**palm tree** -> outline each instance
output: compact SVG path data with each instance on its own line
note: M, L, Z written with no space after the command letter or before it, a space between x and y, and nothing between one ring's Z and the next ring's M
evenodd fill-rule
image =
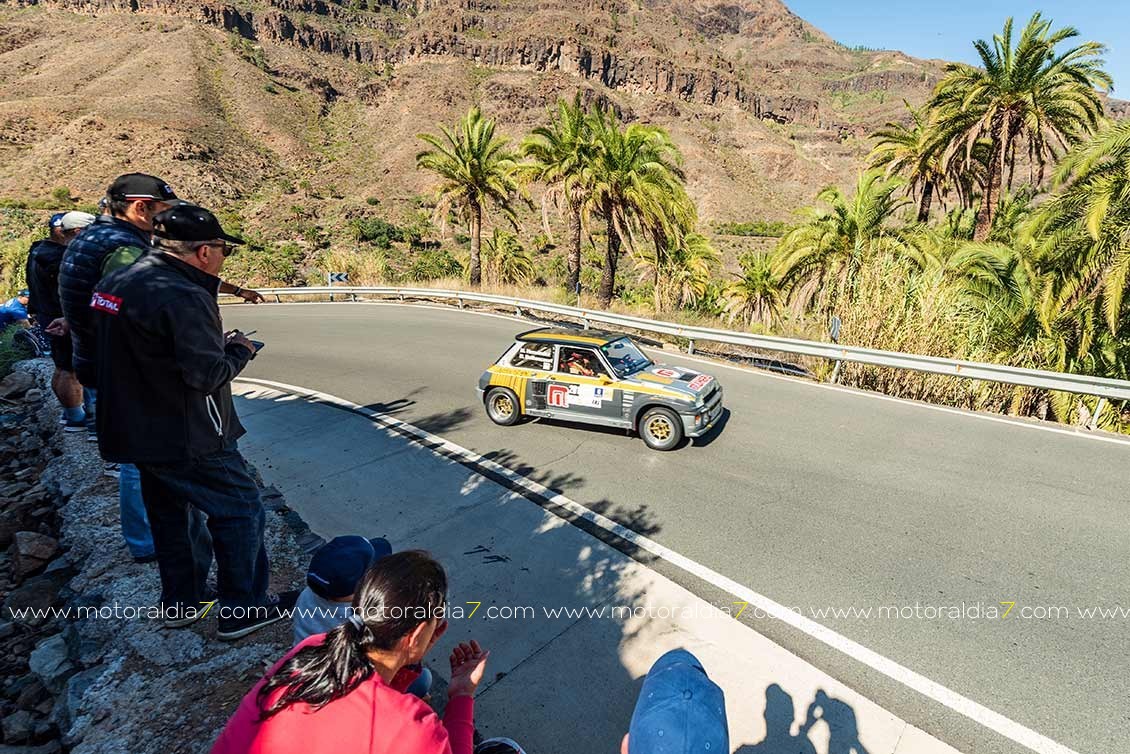
M1078 146L1065 157L1058 167L1054 179L1063 189L1058 195L1041 206L1031 229L1042 264L1058 273L1054 294L1055 306L1071 306L1085 300L1101 300L1102 316L1112 334L1118 335L1120 322L1124 321L1127 313L1127 284L1130 279L1130 121L1105 122L1095 138Z
M668 303L677 308L696 306L707 293L713 270L719 263L721 258L719 253L705 236L695 231L678 236L666 250L658 251L650 249L640 254L638 266L644 277L653 280L655 307L657 313L664 311Z
M485 267L488 272L488 279L498 284L525 284L531 282L536 276L534 261L527 250L522 246L515 234L496 227L492 234L485 242Z
M633 249L635 232L646 232L656 240L658 249L663 249L686 228L693 227L695 218L694 206L687 197L683 184L684 176L680 167L681 156L665 130L634 123L622 129L616 115L601 110L591 119L595 141L595 153L590 167L591 184L584 210L598 214L606 224L607 247L598 296L601 306L608 306L614 294L617 268L622 245Z
M416 167L433 171L443 179L437 192L436 214L444 219L451 210L457 211L470 226L471 238L469 273L471 287L478 287L481 283L481 261L480 257L483 217L488 206L494 204L513 224L514 220L512 202L519 189L514 179L515 156L507 147L507 140L495 135L495 121L483 118L480 110L476 105L464 116L453 130L441 125L441 136L421 134L417 137L432 147L416 155Z
M1041 183L1046 163L1095 128L1103 109L1097 88L1110 89L1111 77L1102 70L1104 46L1095 42L1085 42L1060 53L1056 48L1079 33L1071 26L1052 31L1052 23L1034 14L1013 46L1013 20L1007 19L1002 33L994 36L992 43L980 39L974 43L983 67L951 62L935 91L931 106L937 110L941 139L959 153L971 154L976 143L986 137L990 144L988 171L977 216L975 239L987 239L998 197L1005 187L1006 166L1010 184L1020 148L1025 147L1024 156L1033 168L1033 182Z
M930 112L928 108L913 109L904 99L904 103L911 116L911 125L893 121L871 134L876 143L871 156L872 167L885 167L889 175L898 175L905 179L911 196L918 199L918 223L928 222L933 196L942 190L946 178L943 162L944 145L938 142L934 125L930 120Z
M756 320L770 326L778 320L784 301L784 287L778 269L777 261L773 254L763 252L743 254L739 259L742 272L725 287L725 313L730 323L737 319L749 326Z
M807 220L784 236L778 246L782 268L781 281L797 298L802 308L814 307L832 314L841 301L848 303L854 298L858 273L865 262L884 251L900 251L904 245L898 233L889 226L894 214L908 202L894 197L904 183L899 179L885 178L879 171L871 170L860 174L854 195L849 198L837 187L825 188L817 197L828 209L806 209Z
M569 226L569 250L566 281L569 292L579 293L583 220L582 213L588 194L588 170L595 148L590 116L582 106L579 92L571 103L562 99L557 102L555 118L546 126L538 126L521 144L521 153L531 161L520 166L521 171L527 178L547 184L548 189L543 200L543 222L546 209L545 202L551 200L560 208L567 211Z

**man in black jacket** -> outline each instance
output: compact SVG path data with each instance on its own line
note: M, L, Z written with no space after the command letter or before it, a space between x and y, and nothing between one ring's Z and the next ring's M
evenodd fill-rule
M36 242L30 247L26 267L26 279L30 297L28 311L35 318L36 326L45 330L51 346L51 354L55 369L52 380L52 388L63 409L64 432L78 432L86 429L82 387L73 372L71 339L65 328L58 290L59 268L67 246L81 230L93 222L95 216L82 212L75 211L53 215L49 221L49 237Z
M235 443L244 432L233 407L230 383L254 356L255 346L238 331L223 333L217 298L223 261L242 240L226 234L210 211L184 203L154 216L154 252L102 279L90 300L97 326L99 408L97 415L100 451L107 460L137 465L157 554L167 626L180 627L200 618L208 599L205 582L214 552L218 568L219 638L237 639L286 616L297 594L268 595L269 564L263 540L265 517L258 490ZM200 525L200 511L207 516L208 536Z

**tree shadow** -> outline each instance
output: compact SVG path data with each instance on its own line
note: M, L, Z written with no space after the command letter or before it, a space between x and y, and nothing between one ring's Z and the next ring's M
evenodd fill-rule
M829 696L823 689L818 689L807 709L803 722L797 720L793 697L778 684L774 683L766 687L764 715L766 735L763 740L755 744L740 746L736 754L816 754L817 750L809 735L815 731L828 745L820 750L828 754L869 754L859 739L858 722L853 708L846 702Z

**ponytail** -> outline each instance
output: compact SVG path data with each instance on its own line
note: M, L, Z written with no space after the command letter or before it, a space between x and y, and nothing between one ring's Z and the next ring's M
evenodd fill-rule
M369 656L369 650L389 650L427 618L443 616L446 597L446 575L441 565L423 551L406 551L386 556L371 567L359 585L345 622L327 633L323 643L304 647L285 662L262 685L256 697L264 721L295 703L304 703L316 709L348 694L373 675L375 666ZM268 705L269 697L278 689L282 689L281 695Z

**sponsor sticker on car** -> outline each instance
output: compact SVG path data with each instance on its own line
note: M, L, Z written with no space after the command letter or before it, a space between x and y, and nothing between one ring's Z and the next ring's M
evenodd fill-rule
M715 379L711 376L706 374L701 374L692 380L691 380L688 385L690 389L697 391L699 390Z
M612 400L614 389L587 385L574 385L552 384L547 387L547 405L562 408L575 407L581 407L600 408L605 400Z

